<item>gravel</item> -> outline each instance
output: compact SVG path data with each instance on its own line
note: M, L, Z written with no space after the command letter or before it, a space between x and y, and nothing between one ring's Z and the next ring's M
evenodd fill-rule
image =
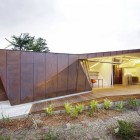
M129 121L135 123L140 122L140 117L137 113L137 112L132 110L128 110L128 111L123 112L116 116L106 119L99 119L92 121L84 120L86 121L81 121L81 123L76 124L72 124L69 122L63 125L57 126L53 127L55 126L48 127L48 126L39 127L39 128L32 127L29 129L25 129L27 128L15 132L15 131L4 129L0 129L0 134L5 135L3 136L8 136L12 139L10 140L42 140L43 136L48 133L51 132L55 135L56 135L58 140L117 140L113 135L113 129L116 125L117 124L117 120L124 120Z

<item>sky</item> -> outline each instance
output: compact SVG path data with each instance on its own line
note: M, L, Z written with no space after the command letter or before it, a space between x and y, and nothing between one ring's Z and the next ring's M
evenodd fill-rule
M41 37L45 39L51 52L72 53L89 53L105 51L125 50L130 49L139 49L140 47L140 0L0 0L0 49L7 47L8 43L5 38L10 40L12 35L18 36L22 33L28 33L32 36L35 36L36 38Z

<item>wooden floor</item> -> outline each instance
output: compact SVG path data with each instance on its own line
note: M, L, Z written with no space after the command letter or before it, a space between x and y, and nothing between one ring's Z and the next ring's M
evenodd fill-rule
M73 104L82 103L86 105L89 105L90 101L94 99L95 100L96 100L100 103L102 103L105 98L107 98L111 100L112 101L127 100L131 98L139 98L140 100L140 85L132 85L130 86L125 87L121 86L115 86L111 88L101 88L93 89L93 91L87 93L76 95L69 97L64 97L60 99L56 99L49 101L42 102L33 104L30 110L30 113L41 112L49 105L52 104L54 106L55 110L64 109L64 104L68 102L69 103Z

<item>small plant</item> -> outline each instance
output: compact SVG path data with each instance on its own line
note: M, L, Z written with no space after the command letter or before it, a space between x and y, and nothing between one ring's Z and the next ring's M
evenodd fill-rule
M137 107L139 104L138 100L135 98L134 99L132 98L128 100L128 105L133 108Z
M96 111L97 109L98 102L96 100L92 100L90 103L90 108L92 111Z
M49 132L44 136L43 140L57 140L57 136L55 136L52 132Z
M117 105L117 109L118 111L122 111L124 107L124 106L123 102L119 102Z
M10 120L9 116L3 115L5 114L1 113L3 123L4 122L9 122Z
M109 99L105 99L104 101L104 105L105 109L110 109L111 107L111 101Z
M45 111L48 116L52 116L53 112L54 109L52 105L48 105L47 109L46 107L45 110Z
M134 135L134 129L132 123L126 121L120 120L118 120L118 134L122 139L127 140L132 139L132 138Z
M10 137L0 136L0 140L10 140Z
M70 114L72 106L70 103L65 103L64 106L65 109L67 114Z
M77 111L76 107L72 107L70 111L70 116L76 118L78 117L78 109Z
M82 104L77 104L76 107L75 107L78 113L82 113L84 108L84 105Z

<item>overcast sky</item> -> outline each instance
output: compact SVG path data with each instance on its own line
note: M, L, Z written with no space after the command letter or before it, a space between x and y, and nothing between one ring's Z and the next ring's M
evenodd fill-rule
M30 33L31 36L40 37L46 39L49 48L51 52L74 53L83 53L103 51L121 50L130 49L140 49L140 0L0 0L0 48L5 48L8 44L5 38L10 39L13 34L18 36L22 33Z

